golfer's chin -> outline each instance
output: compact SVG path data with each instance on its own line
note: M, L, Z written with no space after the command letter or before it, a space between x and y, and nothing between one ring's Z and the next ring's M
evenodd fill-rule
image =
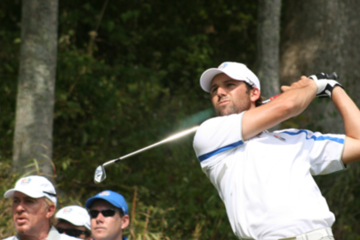
M234 108L227 106L222 106L220 107L219 107L215 110L218 117L219 116L225 116L230 115L236 113L237 113Z

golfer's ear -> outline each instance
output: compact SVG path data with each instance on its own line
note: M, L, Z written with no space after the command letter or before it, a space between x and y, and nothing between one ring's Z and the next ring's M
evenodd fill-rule
M255 102L260 98L260 94L261 94L259 89L257 88L253 88L252 90L251 88L250 97L251 102Z

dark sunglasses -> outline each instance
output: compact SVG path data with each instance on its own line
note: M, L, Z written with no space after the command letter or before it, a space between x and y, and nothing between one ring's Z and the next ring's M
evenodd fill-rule
M62 228L57 228L58 232L61 233L65 233L67 235L75 237L79 237L81 234L85 234L86 237L90 236L90 233L89 232L77 229L71 228L66 229Z
M102 210L90 210L89 213L91 218L97 218L98 215L101 211L101 214L105 217L110 217L114 216L116 211L120 211L116 209L104 209Z

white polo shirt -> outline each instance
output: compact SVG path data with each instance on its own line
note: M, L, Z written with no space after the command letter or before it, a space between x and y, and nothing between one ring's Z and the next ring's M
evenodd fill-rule
M292 237L318 228L331 227L335 219L312 176L313 175L326 174L343 170L344 166L341 160L345 136L338 134L323 134L306 130L290 129L272 132L264 132L247 141L243 141L241 128L243 113L213 118L204 122L197 131L194 138L193 147L204 171L218 191L220 196L224 203L231 226L236 236L240 238L269 239Z
M54 226L51 226L48 236L43 240L80 240L80 238L76 238L71 236L69 236L65 234L60 234L56 229ZM17 233L18 234L4 239L2 240L21 240L20 235Z

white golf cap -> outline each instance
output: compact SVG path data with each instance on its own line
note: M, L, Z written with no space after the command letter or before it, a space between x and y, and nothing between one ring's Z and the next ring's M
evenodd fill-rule
M46 178L42 176L37 176L33 175L35 176L28 176L20 179L16 182L15 186L16 187L5 192L4 196L5 198L9 198L13 197L15 192L20 192L32 198L38 198L45 197L52 201L56 207L57 200L56 193L56 192L54 187L52 183Z
M89 230L91 230L90 223L90 217L88 211L84 208L74 205L70 205L72 206L67 206L62 208L56 213L55 218L59 220L60 219L64 220L76 226L83 226L87 228Z
M217 68L212 68L208 69L204 72L203 73L200 78L200 84L203 90L207 92L210 92L211 87L211 83L214 77L219 74L223 73L227 75L231 78L237 80L246 82L252 86L252 87L257 88L260 90L260 83L258 77L249 69L248 69L246 65L240 63L234 62L224 62Z

